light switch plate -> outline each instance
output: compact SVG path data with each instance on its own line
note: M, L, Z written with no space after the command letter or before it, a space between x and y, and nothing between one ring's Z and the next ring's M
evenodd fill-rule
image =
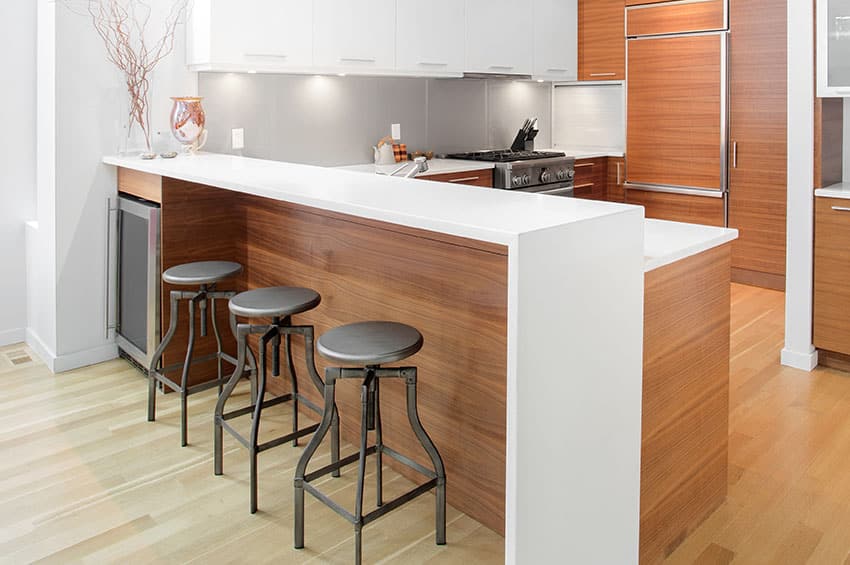
M391 129L391 136L393 140L397 141L401 140L401 124L392 124Z
M239 150L244 149L245 145L244 136L244 128L238 128L232 130L232 150Z

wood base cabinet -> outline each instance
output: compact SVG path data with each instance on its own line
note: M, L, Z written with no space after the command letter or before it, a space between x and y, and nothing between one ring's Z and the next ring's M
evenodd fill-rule
M644 206L646 218L707 225L721 227L725 227L725 204L723 198L717 198L627 188L626 193L626 203L636 205Z
M625 159L620 157L608 157L608 189L607 200L613 202L622 203L626 203L625 186Z
M578 159L575 164L574 193L576 198L598 200L607 200L608 176L607 166L608 162L608 157L600 157L602 158L582 159Z
M814 261L814 345L818 348L850 356L850 200L823 198L818 197L816 202Z

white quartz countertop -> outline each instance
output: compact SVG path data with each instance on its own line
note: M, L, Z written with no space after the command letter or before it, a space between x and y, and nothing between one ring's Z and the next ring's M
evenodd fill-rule
M503 245L513 244L523 234L614 215L631 213L635 208L627 205L523 193L429 182L426 188L421 181L358 173L351 171L217 154L204 154L146 161L133 157L104 157L103 163L148 173L346 214Z
M838 183L822 189L817 189L814 194L819 197L833 198L846 199L850 199L850 182L844 182L842 183Z
M698 254L732 241L738 238L738 231L733 229L658 220L649 219L645 221L645 239L644 243L645 267L645 273Z
M551 151L562 152L569 156L573 156L577 159L586 159L606 157L617 157L621 158L626 155L622 149L591 147L562 147L557 145L553 148L540 149L543 151Z
M490 163L474 161L450 159L435 159L428 160L429 170L417 176L422 177L434 175L458 173L481 170L492 169L495 167L495 163ZM336 167L341 170L346 170L364 173L388 175L400 167L401 163L389 165L379 165L371 164L351 165ZM408 171L404 170L399 173L401 175ZM407 166L412 167L412 162Z

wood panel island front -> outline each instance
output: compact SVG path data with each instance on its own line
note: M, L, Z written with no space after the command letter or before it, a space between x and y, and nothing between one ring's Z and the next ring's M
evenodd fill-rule
M318 309L297 317L296 323L313 324L318 335L337 325L373 318L400 321L419 328L426 346L407 363L420 367L420 415L447 463L448 503L505 536L505 562L543 562L628 563L655 559L644 548L641 471L642 406L646 407L644 345L644 279L648 263L700 255L716 266L714 276L729 283L728 242L735 237L733 230L719 230L649 258L644 245L646 227L640 207L455 186L229 156L205 154L147 163L134 158L106 158L103 162L118 167L118 190L161 202L162 269L191 260L236 260L246 268L240 277L226 284L235 291L275 285L310 286L323 296ZM382 395L386 444L425 460L405 423L402 389L387 385ZM337 387L344 438L359 435L359 388ZM179 335L168 354L179 360L186 348ZM296 368L303 366L303 342L295 341ZM728 384L728 290L726 296L726 380ZM723 311L723 296L710 295L713 306ZM285 392L285 379L274 380L274 392Z

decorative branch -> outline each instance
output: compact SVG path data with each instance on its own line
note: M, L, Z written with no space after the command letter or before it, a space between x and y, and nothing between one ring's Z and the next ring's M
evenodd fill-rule
M149 96L151 74L160 62L174 51L176 27L187 18L190 0L173 0L165 20L162 34L149 49L148 30L152 9L145 0L64 0L67 7L76 13L89 16L106 49L107 59L123 73L130 103L128 125L138 124L145 138L147 152L151 151L150 113Z

